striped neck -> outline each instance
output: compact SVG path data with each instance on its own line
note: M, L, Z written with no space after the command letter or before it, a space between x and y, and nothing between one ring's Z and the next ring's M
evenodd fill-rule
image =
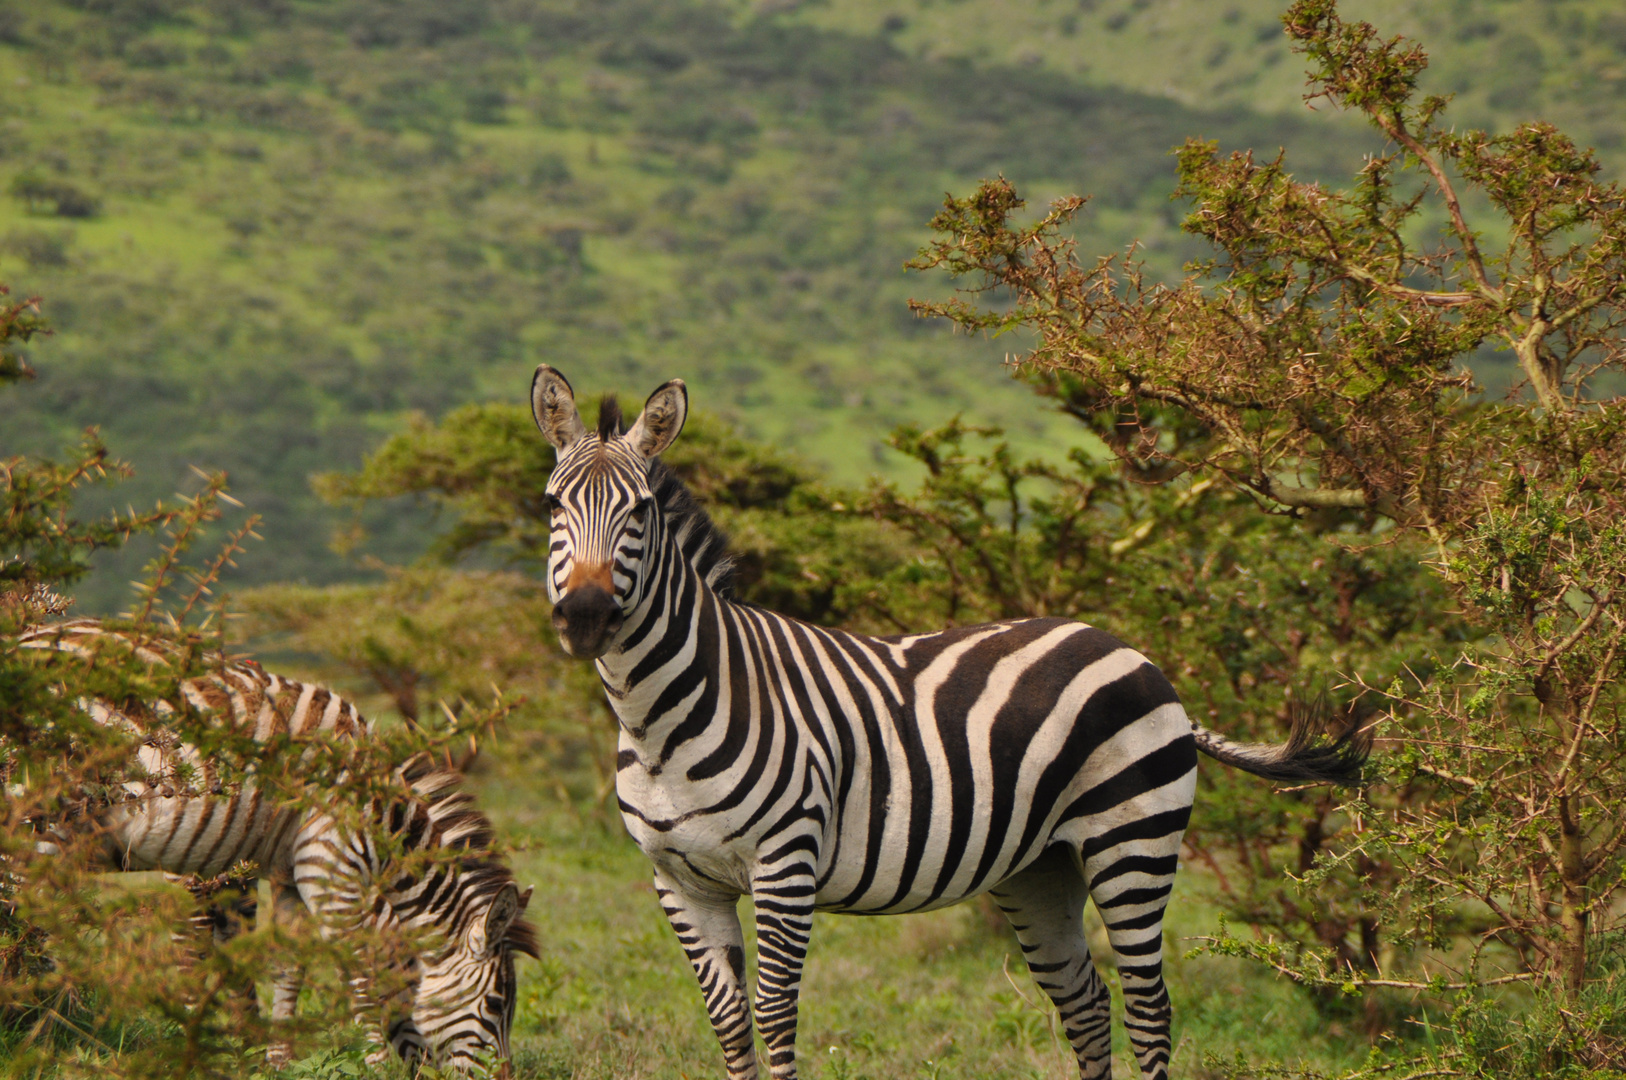
M734 603L707 583L706 577L691 564L662 512L654 515L645 559L643 595L621 630L616 644L594 663L622 729L638 742L659 738L666 720L682 716L667 692L682 680L702 684L704 679L718 677L721 635L727 634Z

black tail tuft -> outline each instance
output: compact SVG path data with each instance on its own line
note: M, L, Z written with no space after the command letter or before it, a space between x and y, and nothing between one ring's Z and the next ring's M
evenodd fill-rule
M1363 782L1362 770L1370 755L1373 739L1372 730L1350 714L1330 738L1325 733L1334 726L1331 709L1324 697L1310 702L1290 705L1291 726L1287 741L1281 745L1237 744L1194 723L1193 728L1199 749L1216 759L1272 781L1283 783L1323 783L1359 787Z
M1326 700L1323 696L1310 703L1296 702L1290 707L1291 725L1288 740L1282 747L1282 761L1296 779L1321 781L1349 786L1359 786L1363 781L1363 770L1373 746L1374 726L1362 723L1352 710L1336 721ZM1328 738L1325 733L1336 726L1339 730Z

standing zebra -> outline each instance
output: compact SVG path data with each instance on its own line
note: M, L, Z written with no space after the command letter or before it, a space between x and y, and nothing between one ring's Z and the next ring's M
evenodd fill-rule
M396 777L409 794L368 804L360 828L347 827L325 811L281 805L249 784L225 784L213 763L163 725L176 708L164 700L129 708L98 700L81 704L98 723L128 730L140 740L135 773L112 804L95 807L79 822L54 822L47 830L62 839L76 825L96 828L107 865L118 870L158 870L201 878L219 878L246 860L271 881L279 921L309 910L328 939L365 926L429 933L428 943L404 962L412 1001L405 1015L388 1018L387 1042L409 1064L423 1059L461 1071L482 1068L481 1058L507 1059L517 989L513 953L538 956L534 929L520 918L532 890L519 891L508 868L493 852L490 822L457 787L459 775L419 755L397 768ZM180 682L186 705L265 742L276 736L366 738L371 728L352 704L323 688L269 673L251 660L232 659L209 674ZM94 662L110 649L154 665L169 665L179 657L162 643L109 629L91 618L27 630L20 645L65 655L62 662ZM290 966L275 973L272 1020L292 1019L304 972ZM371 1038L383 1042L375 1017L388 1003L371 999L367 979L354 980L358 1010L368 1014ZM459 852L415 873L392 862L395 854L433 853L440 848ZM230 917L214 916L217 940L234 932ZM272 1046L273 1061L287 1060L286 1043Z
M1082 910L1094 898L1119 961L1131 1044L1144 1076L1167 1077L1171 1009L1161 974L1162 921L1195 791L1197 750L1269 779L1353 783L1366 754L1353 735L1319 746L1303 720L1283 747L1238 745L1189 721L1165 675L1142 656L1099 629L1057 618L1022 619L914 636L875 638L823 628L728 599L725 541L675 476L655 460L678 436L687 414L687 392L679 379L658 388L625 433L614 400L605 400L596 433L585 428L567 380L544 364L532 383L533 416L558 456L545 492L552 519L547 583L562 646L573 656L593 659L620 726L616 784L624 822L652 862L658 897L696 973L732 1080L758 1075L736 900L753 897L759 960L755 1010L775 1080L794 1078L797 997L814 910L875 915L929 910L989 891L1009 918L1035 979L1055 1003L1085 1079L1110 1076L1110 1000L1083 938Z

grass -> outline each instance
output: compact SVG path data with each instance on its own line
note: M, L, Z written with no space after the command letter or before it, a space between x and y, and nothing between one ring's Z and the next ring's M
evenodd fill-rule
M721 1075L721 1060L693 975L653 896L648 862L614 819L576 812L549 791L545 763L519 757L476 773L483 804L517 848L514 866L520 882L536 886L529 913L542 926L543 961L521 963L522 993L515 1031L516 1078L537 1080L602 1078L665 1080ZM1013 937L991 905L973 900L946 910L901 917L817 916L803 987L798 1044L802 1075L820 1080L1068 1078L1078 1075L1071 1053L1056 1028L1052 1009L1026 973ZM1208 881L1189 867L1179 881L1166 926L1169 983L1176 1011L1174 1075L1199 1076L1206 1055L1255 1057L1327 1068L1355 1065L1366 1055L1364 1039L1319 1016L1302 993L1269 973L1226 958L1184 958L1190 936L1214 931L1217 913L1201 899ZM1118 1077L1138 1075L1119 1026L1114 1027ZM1091 944L1104 959L1104 935L1096 932ZM741 920L749 927L750 905L744 901Z

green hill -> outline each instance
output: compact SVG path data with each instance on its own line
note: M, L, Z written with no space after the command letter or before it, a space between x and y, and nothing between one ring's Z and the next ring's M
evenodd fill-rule
M638 393L675 374L690 382L696 404L825 465L841 481L905 468L881 443L893 425L955 414L1008 426L1024 450L1077 438L1000 370L1007 341L969 343L910 316L904 301L946 286L902 271L942 195L1002 171L1038 200L1077 190L1099 196L1082 240L1095 251L1142 239L1154 271L1171 275L1196 250L1178 233L1168 150L1191 134L1269 150L1285 144L1301 172L1341 178L1373 144L1363 131L1297 107L1298 63L1269 25L1269 4L1037 3L1018 11L990 2L705 4L684 0L76 0L0 0L0 188L0 280L43 296L59 334L35 348L38 385L0 399L0 453L55 446L95 423L141 474L116 497L138 501L185 486L190 465L231 470L235 492L268 521L239 581L334 580L357 572L326 547L338 514L308 493L309 473L351 466L414 411L437 415L464 401L519 398L537 361L555 363L587 394L612 387ZM404 508L373 520L374 549L394 558L422 550L424 517ZM1493 48L1545 4L1497 4L1498 31L1468 39L1473 50ZM111 566L91 587L93 603L116 603L130 563ZM1241 51L1205 68L1187 56L1200 43L1237 40ZM1606 142L1617 114L1598 109L1577 133ZM1468 32L1446 18L1445 51ZM1237 65L1258 70L1253 83L1230 78ZM1591 33L1586 56L1613 47Z
M1036 65L1090 83L1163 96L1194 107L1241 109L1272 115L1302 115L1303 69L1282 45L1281 0L1034 0L1021 4L958 2L954 0L790 0L791 17L800 24L858 34L880 34L905 54L924 57L962 56L978 64ZM1343 17L1370 21L1386 34L1401 34L1423 43L1432 60L1423 82L1424 92L1455 95L1453 113L1458 123L1504 131L1521 121L1544 118L1589 143L1617 170L1626 162L1626 8L1611 0L1342 0Z

